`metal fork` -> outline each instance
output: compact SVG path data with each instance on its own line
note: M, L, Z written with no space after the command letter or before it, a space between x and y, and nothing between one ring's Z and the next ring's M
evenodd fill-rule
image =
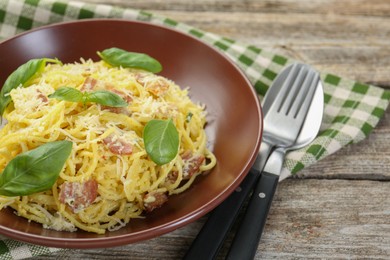
M301 90L302 94L298 94L300 88L299 84L304 82L304 74L310 70L312 75L313 71L308 65L298 64L294 64L288 66L280 72L273 82L265 97L262 104L264 116L263 138L260 148L259 154L254 165L241 184L239 189L231 194L227 199L211 212L206 222L191 245L184 258L185 260L212 259L216 258L217 254L223 243L245 201L258 180L261 173L271 151L274 146L279 144L278 139L272 133L279 133L279 129L274 125L281 124L289 126L290 123L284 119L282 115L278 115L278 117L269 116L269 113L276 114L281 113L282 104L287 105L287 102L291 102L299 97L303 102L302 95L310 89L314 91L305 97L309 100L317 88L305 83ZM302 106L307 105L300 102L301 111L308 110ZM303 120L302 115L297 115L295 122L299 120ZM295 112L298 105L294 105ZM280 145L285 145L288 143L284 142ZM289 112L292 113L291 107Z
M285 151L294 146L301 130L312 101L314 93L320 79L319 74L307 65L301 64L294 64L284 83L275 99L264 118L263 143L269 146L269 148L276 147L266 163L265 170L261 175L260 179L254 190L245 215L231 246L227 259L252 259L256 252L257 246L261 236L276 188L279 178L280 171L284 160ZM253 167L261 172L263 168L263 162L257 161Z
M271 151L275 146L282 147L287 147L294 143L301 129L317 85L320 78L318 72L306 64L295 63L285 70L291 69L288 73L277 79L283 82L282 86L274 91L272 88L268 91L264 101L270 100L273 101L271 105L267 106L267 113L265 113L264 122L263 134L261 147L259 153L260 155L256 163L261 172ZM264 108L267 104L263 104Z

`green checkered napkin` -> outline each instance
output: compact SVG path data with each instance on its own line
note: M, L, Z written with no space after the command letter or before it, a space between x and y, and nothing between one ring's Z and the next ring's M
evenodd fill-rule
M53 23L72 20L90 18L118 18L147 21L156 24L167 26L196 37L208 44L219 49L230 57L244 72L252 83L261 98L263 97L271 83L282 68L294 61L283 56L263 50L253 45L249 45L196 29L183 23L179 23L171 19L158 16L140 10L126 9L105 5L94 5L71 1L37 0L0 0L0 39L5 39L30 29ZM326 73L321 73L325 97L325 112L320 134L311 145L302 149L288 153L281 177L283 179L296 173L300 170L337 151L348 144L358 142L364 139L378 123L389 103L390 93L380 88L356 82ZM0 259L21 259L44 254L48 254L61 249L56 249L32 245L5 238L0 236Z

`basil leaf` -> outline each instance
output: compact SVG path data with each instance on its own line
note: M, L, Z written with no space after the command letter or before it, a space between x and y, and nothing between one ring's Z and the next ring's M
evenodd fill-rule
M149 71L154 73L158 73L162 70L162 66L160 62L146 54L133 52L129 52L122 49L116 48L110 48L97 53L104 61L115 67L121 66L125 68L137 68Z
M9 94L11 90L25 84L37 74L43 71L45 67L47 62L62 63L58 60L46 58L40 59L34 59L30 60L26 63L20 66L12 73L10 75L6 80L0 92L0 116L3 115L4 111L8 105L11 101L11 97Z
M60 87L53 93L48 96L50 98L55 98L59 100L61 100L73 102L83 102L83 96L84 96L82 92L74 88L70 87Z
M175 158L178 152L179 144L179 135L177 130L172 120L154 120L149 121L146 125L144 129L143 134L144 143L146 151L150 157L156 164L161 165L165 164L169 162Z
M92 102L99 103L99 104L111 107L124 107L128 106L128 103L122 98L118 95L112 92L103 90L99 90L101 91L95 91L87 93L87 102Z
M53 93L49 95L49 98L55 98L61 100L72 102L80 102L84 104L90 102L94 102L103 105L113 107L124 107L128 105L126 101L118 95L110 91L101 90L90 92L82 92L74 88L68 87L60 87Z
M9 196L22 196L48 190L53 186L63 168L65 163L71 152L72 148L72 142L64 140L62 141L49 142L34 149L20 154L10 161L0 176L0 195Z

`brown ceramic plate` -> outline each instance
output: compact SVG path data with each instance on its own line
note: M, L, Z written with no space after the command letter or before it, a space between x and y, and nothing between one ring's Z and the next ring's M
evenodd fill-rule
M31 222L14 214L12 209L8 208L0 211L0 233L15 239L41 245L70 248L91 248L117 246L155 237L174 230L197 219L213 209L226 198L239 184L244 178L255 158L260 145L262 130L262 118L261 109L255 93L250 83L239 69L227 58L217 50L192 37L168 28L142 22L104 19L106 20L85 20L52 25L27 32L0 43L0 87L9 74L31 58L56 57L65 62L79 61L80 57L98 59L95 51L113 47L117 47L131 51L147 53L161 62L164 68L160 74L173 80L183 87L190 86L190 93L192 100L204 103L207 107L209 123L206 128L210 145L218 160L216 167L208 174L198 179L191 188L182 194L171 197L168 203L145 218L131 221L127 226L119 230L101 235L79 231L75 232L61 232L45 229L39 224Z

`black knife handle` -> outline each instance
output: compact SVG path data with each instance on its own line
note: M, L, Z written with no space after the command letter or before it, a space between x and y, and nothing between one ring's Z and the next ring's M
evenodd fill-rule
M183 259L188 260L210 260L215 258L235 220L241 208L260 175L260 172L252 168L238 188L229 197L210 213L210 216L193 242Z
M269 210L275 193L279 178L278 175L267 173L269 172L263 172L260 177L258 184L255 188L250 200L244 217L234 238L226 259L233 260L239 259L240 260L246 260L253 259L256 253L259 241L264 228Z

